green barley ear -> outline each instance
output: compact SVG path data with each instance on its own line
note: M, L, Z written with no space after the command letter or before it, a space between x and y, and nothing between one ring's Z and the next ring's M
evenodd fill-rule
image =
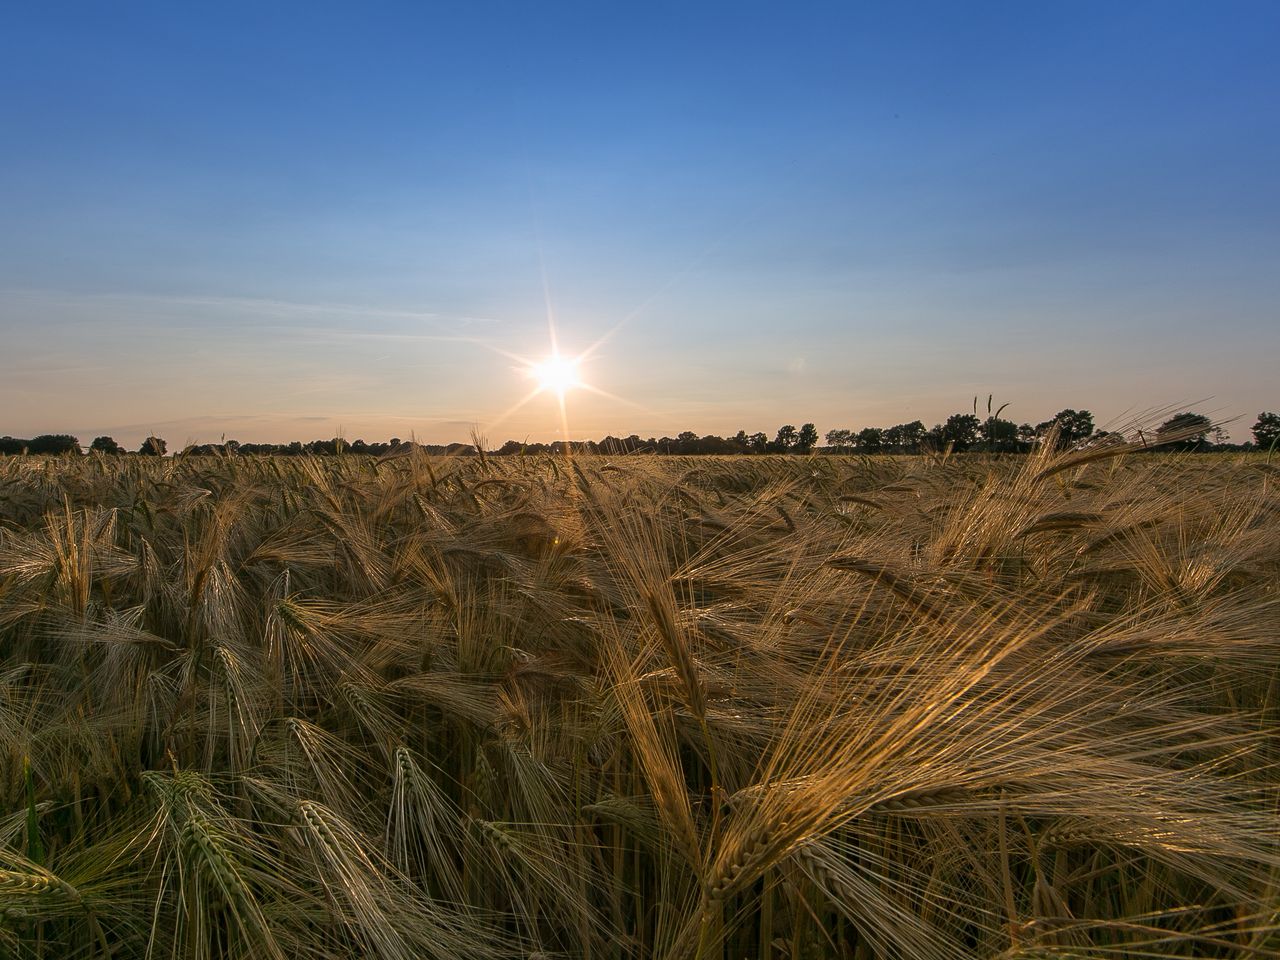
M29 756L24 755L23 762L27 812L26 817L27 848L26 853L27 858L37 864L43 866L45 859L45 853L40 835L38 819L39 815L36 802L34 778Z

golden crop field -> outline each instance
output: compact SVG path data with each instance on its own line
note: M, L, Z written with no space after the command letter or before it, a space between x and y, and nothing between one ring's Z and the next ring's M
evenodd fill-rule
M0 956L16 958L671 958L1280 957L1280 740L1276 737L1280 651L1280 472L1261 457L1130 454L1119 448L1013 457L503 458L10 458L0 460Z

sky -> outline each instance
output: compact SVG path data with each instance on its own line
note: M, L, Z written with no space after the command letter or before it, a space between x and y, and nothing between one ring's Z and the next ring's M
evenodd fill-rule
M424 442L558 438L563 430L557 398L528 377L527 364L549 354L552 325L562 355L588 354L564 403L570 436L772 433L785 422L827 429L940 421L992 395L1014 421L1035 423L1066 407L1091 409L1101 425L1161 407L1193 408L1225 421L1241 441L1259 411L1280 409L1280 57L1280 5L1273 2L871 3L320 3L43 3L7 7L0 56L0 435L108 434L129 445L154 432L170 441L416 438Z

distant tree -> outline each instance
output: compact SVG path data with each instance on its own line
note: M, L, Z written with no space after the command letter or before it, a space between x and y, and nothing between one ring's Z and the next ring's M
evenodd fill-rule
M1037 436L1037 429L1028 423L1025 423L1018 426L1017 431L1017 437L1020 443L1027 446L1031 445L1035 440Z
M952 414L940 429L940 438L943 444L950 444L956 452L963 452L979 440L981 423L978 417L973 414Z
M110 455L117 455L124 452L118 443L110 436L101 436L94 439L90 445L90 450Z
M1015 423L1001 419L1001 413L1009 406L1007 402L994 409L994 394L989 394L986 406L986 417L982 419L979 431L982 449L988 452L1000 452L1018 449L1016 434L1017 428ZM978 414L978 397L974 396L973 413Z
M796 444L798 435L797 428L793 425L784 425L779 429L771 446L771 452L786 453Z
M1157 428L1156 435L1158 441L1169 444L1179 449L1195 449L1201 447L1213 427L1212 421L1207 416L1191 412L1181 412L1168 419Z
M769 441L767 435L763 432L758 432L751 435L749 439L749 448L752 453L759 454L767 453L769 446Z
M138 451L139 455L156 456L164 456L167 451L167 442L162 438L153 436L149 436L142 444Z
M928 433L922 421L916 420L909 423L901 424L888 428L884 431L883 442L884 446L897 452L904 453L918 452Z
M183 457L192 456L203 456L228 457L243 452L247 454L259 452L258 445L251 444L241 445L237 440L226 440L224 436L220 443L192 444L183 449L177 456Z
M1077 411L1069 408L1061 411L1050 420L1038 424L1035 429L1037 437L1045 437L1054 426L1058 427L1057 441L1060 448L1070 447L1091 436L1094 432L1093 415L1087 410Z
M744 451L738 441L735 437L723 438L717 436L703 437L704 443L711 445L712 449L709 451L717 454L739 454Z
M1251 429L1254 439L1255 446L1260 449L1269 450L1276 446L1280 446L1280 415L1270 412L1261 412Z
M796 439L794 447L796 452L805 454L809 453L818 442L819 435L814 424L811 422L802 425Z
M980 430L983 447L989 452L1012 452L1021 449L1018 433L1018 426L1011 421L994 416L983 421Z
M852 430L846 429L833 429L828 431L825 436L826 445L833 450L837 452L843 452L850 446Z
M641 443L640 438L635 435L625 438L619 438L611 435L604 438L599 445L600 451L608 455L620 455L634 453L639 447ZM509 441L502 449L508 452L520 453L524 451L525 445L514 441ZM515 443L515 447L512 451L506 449Z
M78 438L68 435L41 435L33 438L27 443L27 451L31 454L47 454L56 455L72 453L77 454L81 452Z
M317 456L326 456L335 455L338 451L337 445L340 441L333 439L327 440L314 440L306 444L306 449L309 454Z
M0 455L18 455L23 453L27 448L29 441L25 439L15 438L8 436L0 437Z
M1069 444L1075 444L1090 437L1095 429L1092 413L1086 410L1077 411L1070 409L1065 409L1057 414L1054 419L1058 423L1061 437Z
M873 454L882 452L884 445L884 436L885 432L882 428L866 427L859 431L854 439L854 444L859 453Z

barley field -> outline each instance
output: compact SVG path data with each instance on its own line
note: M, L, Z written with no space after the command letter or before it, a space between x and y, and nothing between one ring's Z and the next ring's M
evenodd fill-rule
M12 958L476 958L829 958L1280 957L1280 689L1280 471L1260 457L1138 454L1123 447L1014 457L500 458L0 458L0 956Z

